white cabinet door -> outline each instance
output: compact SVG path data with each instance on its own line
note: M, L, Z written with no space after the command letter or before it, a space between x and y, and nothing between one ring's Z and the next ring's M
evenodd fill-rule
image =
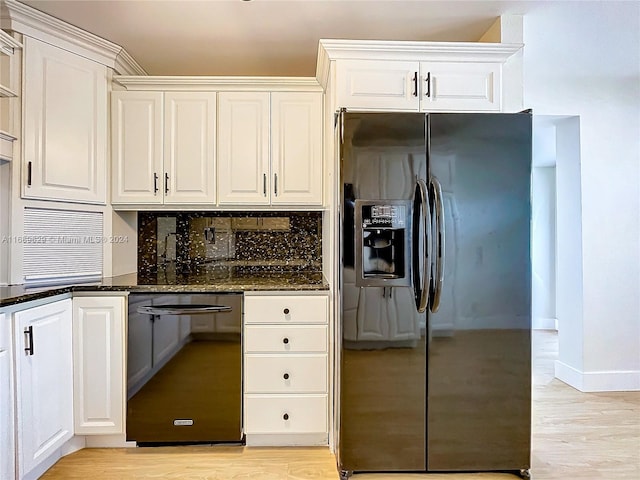
M162 204L163 198L162 184L163 180L163 146L162 142L163 108L163 94L159 92L132 92L119 91L111 93L112 143L112 204L134 203L141 204Z
M322 178L323 174L322 163L322 92L273 92L271 96L271 115L272 173L271 204L322 205Z
M125 297L77 297L73 299L73 343L74 365L74 422L76 434L111 434L124 432L124 345Z
M499 111L501 107L501 65L497 63L449 62L422 62L420 66L422 85L420 101L421 111Z
M72 315L71 300L68 299L14 313L14 345L16 349L17 425L18 433L18 463L21 478L59 448L73 436L73 377L72 354Z
M106 200L107 107L107 67L48 44L26 37L24 55L24 158L23 197L30 198L104 204Z
M270 201L270 151L270 94L266 92L220 92L218 99L219 103L218 122L219 133L218 142L218 192L220 205L244 204L261 205L268 205Z
M4 314L0 314L0 479L15 479L14 407L13 372L11 326L11 322L6 318Z
M415 61L344 60L338 60L336 64L337 89L336 91L338 107L367 110L419 111L419 62Z
M216 122L216 93L198 92L166 92L165 96L164 131L164 174L163 185L165 193L164 204L172 204L215 203L215 144Z

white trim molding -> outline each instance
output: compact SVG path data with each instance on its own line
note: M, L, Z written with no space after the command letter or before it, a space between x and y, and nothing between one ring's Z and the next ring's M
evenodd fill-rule
M158 91L262 91L274 92L281 91L293 92L298 91L324 91L314 77L301 77L219 76L133 76L117 75L112 78L116 83L131 91L140 90L149 91L153 90Z
M606 371L582 372L563 362L556 360L555 365L555 377L582 392L602 392L625 391L640 391L640 371Z
M0 130L0 160L11 161L13 157L13 142L18 138L8 133Z
M541 317L532 317L532 330L557 330L557 318Z
M0 11L0 26L4 29L16 31L25 35L56 46L114 69L119 73L133 75L146 75L145 71L122 47L118 45L19 2L15 0L2 0Z
M2 30L0 30L0 53L8 55L13 55L16 49L21 49L23 45L8 34Z
M321 39L319 43L316 73L316 79L326 89L330 62L334 60L346 59L444 62L498 62L502 63L524 47L521 43L440 42L408 41L349 40L348 40Z

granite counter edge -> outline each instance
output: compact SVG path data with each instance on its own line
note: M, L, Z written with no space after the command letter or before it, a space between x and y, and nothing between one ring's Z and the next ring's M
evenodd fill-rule
M49 289L32 292L17 293L16 295L0 298L0 308L7 307L68 293L79 292L106 292L110 291L119 292L180 293L214 293L218 292L231 293L242 293L246 291L329 291L328 283L316 284L295 284L282 282L265 285L248 283L244 284L240 283L227 285L221 284L185 285L77 285L58 287L53 286Z

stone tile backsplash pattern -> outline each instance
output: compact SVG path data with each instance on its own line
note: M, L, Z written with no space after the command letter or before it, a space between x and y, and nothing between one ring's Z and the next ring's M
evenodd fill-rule
M138 212L138 269L140 273L151 273L169 269L181 272L228 270L230 274L236 275L269 272L320 272L322 268L322 212Z

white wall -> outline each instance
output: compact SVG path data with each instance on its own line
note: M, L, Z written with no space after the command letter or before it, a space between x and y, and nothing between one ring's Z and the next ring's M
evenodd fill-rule
M532 320L533 328L542 329L555 329L556 309L556 254L555 250L556 234L555 226L556 220L556 175L555 166L536 167L534 163L531 181L532 199L532 240L531 244L532 276Z
M579 150L582 221L582 308L570 308L564 312L577 318L562 318L560 302L572 302L571 298L558 298L558 316L560 340L560 354L557 372L562 379L585 391L640 389L640 114L640 2L555 2L542 5L525 16L524 33L524 104L538 115L579 115ZM573 338L562 328L567 325L580 325L580 334Z

